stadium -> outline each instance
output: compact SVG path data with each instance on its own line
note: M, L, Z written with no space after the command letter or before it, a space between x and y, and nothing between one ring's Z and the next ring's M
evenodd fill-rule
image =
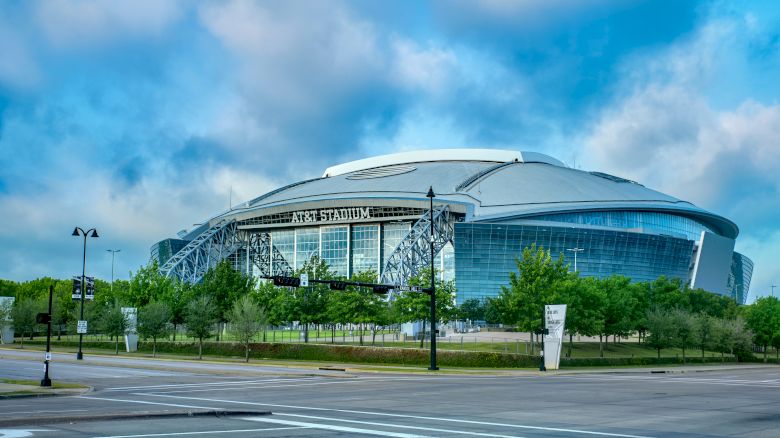
M455 280L458 304L469 299L496 296L508 281L508 273L516 270L515 260L525 247L535 244L562 256L582 276L606 277L616 273L638 281L651 281L661 276L680 279L692 287L731 297L744 305L752 273L752 260L733 250L739 229L732 221L687 202L647 188L640 183L604 173L574 169L542 153L484 149L441 149L399 153L368 158L328 167L321 177L287 185L232 208L172 238L155 243L150 252L164 274L190 282L199 282L208 269L227 258L237 270L253 276L289 275L316 254L339 275L347 277L356 272L374 270L382 283L401 285L431 263L430 246L432 240L435 254L434 265L442 278ZM429 187L434 191L432 215Z

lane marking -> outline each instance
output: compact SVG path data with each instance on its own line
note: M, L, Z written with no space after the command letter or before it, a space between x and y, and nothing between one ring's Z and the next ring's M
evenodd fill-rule
M280 427L276 428L254 429L219 430L213 431L180 432L147 434L129 435L119 435L96 437L93 438L131 438L154 437L173 436L192 435L213 434L236 433L261 432L266 431L292 430L293 429L307 429L310 427L299 426L294 427Z
M379 436L402 438L433 438L421 435L414 435L402 433L381 431L370 429L355 428L351 427L301 422L275 419L265 418L254 418L249 421L262 422L292 426L297 426L325 430Z
M173 384L127 387L118 387L106 388L100 391L115 391L138 390L146 389L167 388L199 387L212 386L220 386L252 384L272 382L291 381L300 381L308 378L296 378L294 379L276 379L254 380L240 381L218 382L213 382ZM312 376L307 379L314 379Z
M166 403L162 403L146 401L121 399L110 398L92 397L93 396L85 397L77 397L79 398L91 400L98 400L133 403L142 404L158 405L175 407L186 408L198 409L213 410L224 410L224 408L219 408L199 406L186 405Z
M669 383L685 383L705 385L736 386L754 388L780 388L780 384L771 384L761 383L754 381L750 381L750 383L740 383L736 381L716 381L688 378L663 378L639 377L635 378L623 377L612 377L608 378L592 376L579 376L575 377L571 376L560 376L559 378L575 380L610 381L625 381L646 382Z
M274 416L287 416L330 421L352 423L386 427L397 428L422 430L436 432L444 432L452 434L459 434L472 436L476 436L500 438L525 438L515 435L501 435L488 433L470 432L457 430L405 425L383 423L377 422L351 420L326 417L292 414L284 414L278 413ZM254 418L241 418L245 420L254 421Z
M7 415L29 414L44 413L57 413L74 412L78 412L89 411L89 409L71 409L67 410L46 410L24 411L6 411L0 412L0 416Z
M228 403L259 406L266 406L284 408L358 414L390 417L397 418L407 418L456 423L482 425L535 430L540 430L556 432L562 432L592 435L631 438L649 438L651 437L637 435L602 432L563 428L511 424L507 423L498 423L482 421L445 418L376 412L340 409L300 406L238 401L193 397L176 396L172 395L148 393L135 393L132 395L155 397L160 397L204 401L222 403Z

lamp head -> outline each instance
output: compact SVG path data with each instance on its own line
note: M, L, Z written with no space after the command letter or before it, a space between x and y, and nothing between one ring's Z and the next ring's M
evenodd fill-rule
M429 187L429 190L426 196L427 197L431 198L435 197L435 193L433 191L432 187L433 186Z
M72 233L72 236L79 236L79 228L77 227L75 228L74 229Z
M95 238L99 238L98 233L96 229L92 229L92 232L91 237Z

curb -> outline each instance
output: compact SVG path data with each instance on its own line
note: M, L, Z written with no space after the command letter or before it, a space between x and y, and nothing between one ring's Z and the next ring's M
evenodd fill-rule
M183 418L194 417L213 417L218 418L232 416L260 416L271 415L271 411L243 411L221 410L201 410L197 411L172 411L150 412L146 411L126 413L116 413L98 414L79 416L48 416L34 417L23 419L0 419L0 427L32 426L63 423L69 423L103 421L145 419Z

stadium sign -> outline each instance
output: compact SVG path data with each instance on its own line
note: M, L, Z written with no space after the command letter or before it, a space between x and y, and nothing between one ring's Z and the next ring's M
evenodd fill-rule
M291 217L290 223L336 222L347 221L371 219L371 207L349 207L345 208L325 209L320 209L293 211Z

